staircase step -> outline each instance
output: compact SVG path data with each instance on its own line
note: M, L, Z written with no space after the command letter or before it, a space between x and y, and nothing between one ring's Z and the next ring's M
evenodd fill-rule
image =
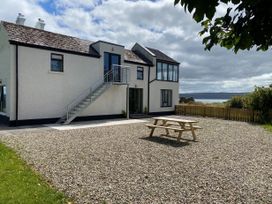
M68 114L68 118L65 117L67 117L66 115L62 117L62 118L58 120L58 123L67 124L68 124L77 117L80 112L95 101L98 97L104 93L112 84L113 83L103 83L98 87L90 94L87 97L81 101L74 107L70 110Z

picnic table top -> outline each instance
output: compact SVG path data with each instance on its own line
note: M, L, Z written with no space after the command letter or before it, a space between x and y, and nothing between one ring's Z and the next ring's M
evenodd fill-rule
M163 117L155 117L152 119L159 120L163 120L175 122L188 123L197 123L197 121L191 120L182 119L178 118Z

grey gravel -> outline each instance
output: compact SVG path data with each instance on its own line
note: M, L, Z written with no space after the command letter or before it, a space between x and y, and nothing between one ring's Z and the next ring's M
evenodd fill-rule
M184 139L181 143L169 138L159 137L163 130L156 130L153 138L148 138L149 130L141 123L136 124L61 131L45 128L38 129L4 130L0 131L0 140L6 144L16 149L23 158L38 171L51 183L79 203L101 203L105 201L109 203L272 203L272 134L266 131L262 127L248 123L204 118L192 118L199 121L204 130L197 131L198 142L190 141L191 136L188 132L184 134Z

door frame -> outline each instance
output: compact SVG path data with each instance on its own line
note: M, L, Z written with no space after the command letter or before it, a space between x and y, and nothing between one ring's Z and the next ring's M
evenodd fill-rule
M142 88L137 88L129 87L129 114L142 114L144 113L143 106L143 100L144 102L143 98L144 99L143 97L144 93L143 95L144 89ZM140 112L136 112L131 109L132 108L130 104L131 104L131 102L137 102L138 104L138 102L142 103L137 105L140 106L140 110L141 108ZM133 96L137 95L135 96L140 97L140 99L136 99L136 101L134 98L134 101L131 99L131 90L133 90L135 95ZM136 95L135 92L137 91L139 91Z
M108 52L104 52L104 57L103 55L104 59L104 63L103 61L104 65L103 68L104 66L104 75L105 73L105 54L109 54L109 70L108 71L112 69L112 64L113 66L112 61L112 56L118 56L118 65L121 65L121 55L119 54L112 53Z
M117 64L120 65L121 65L121 55L113 53L108 52L104 52L104 57L103 55L104 59L103 61L104 65L103 67L104 71L104 75L111 70L112 70L114 64L115 66L116 64L115 62L113 65L112 58L113 56L117 56L118 57L118 61ZM105 67L105 55L108 54L108 67L109 65L107 72L105 69L106 65ZM114 76L115 78L116 76L115 74L117 73L112 73L115 75L110 76L106 76L109 78L106 80L111 80L109 81L113 80ZM117 76L117 79L120 78L120 69L119 72Z

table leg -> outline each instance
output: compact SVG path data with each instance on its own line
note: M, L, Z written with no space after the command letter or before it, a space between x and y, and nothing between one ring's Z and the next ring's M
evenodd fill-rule
M149 136L152 137L155 129L155 127L154 127L150 129L152 130L151 131ZM156 120L155 118L154 125L156 125L158 121L157 118Z
M190 126L193 138L194 141L196 141L196 135L194 130L193 125L192 123L189 124Z
M178 136L177 141L180 142L183 131L179 131L179 135ZM180 125L181 129L185 129L185 124L180 122L177 123Z
M179 125L180 125L182 129L185 129L185 124L180 122L179 121Z
M179 131L179 135L178 136L177 141L180 142L183 131Z
M166 126L167 121L165 120L164 119L162 125L165 126ZM166 133L166 135L169 135L169 130L167 129L165 129Z

